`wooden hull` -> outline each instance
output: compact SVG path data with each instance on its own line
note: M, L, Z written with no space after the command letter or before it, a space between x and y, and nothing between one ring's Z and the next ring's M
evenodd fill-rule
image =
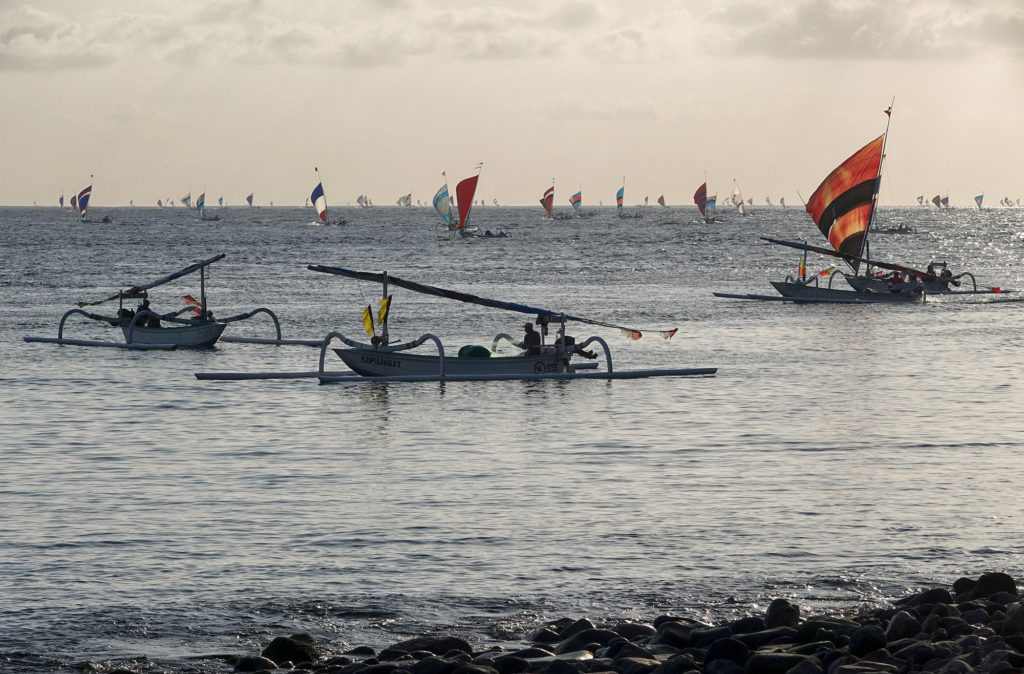
M122 325L122 329L127 344L172 344L179 347L190 348L209 347L216 343L226 327L226 323L210 322L196 325L186 325L156 328L144 327L137 325L130 329L128 325Z
M838 301L855 303L864 302L908 302L923 301L924 293L902 292L862 292L854 290L833 289L795 283L783 282L772 282L773 287L783 296L804 301L819 301L834 302Z
M351 370L362 376L370 377L393 376L437 376L440 372L440 360L438 356L416 354L400 351L387 352L371 349L337 348L333 349ZM565 361L560 361L555 353L535 356L473 358L445 357L445 375L527 375L551 373L565 371Z

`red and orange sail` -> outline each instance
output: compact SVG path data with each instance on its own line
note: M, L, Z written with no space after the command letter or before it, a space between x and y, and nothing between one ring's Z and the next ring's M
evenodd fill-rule
M466 228L468 224L470 211L473 203L479 175L476 175L459 182L456 187L456 196L460 222L457 226L462 229Z
M544 192L543 196L540 200L540 202L549 217L552 215L552 209L554 197L554 186L551 186Z
M809 198L806 209L836 251L850 257L860 257L866 231L870 223L883 153L884 134L860 149L831 172ZM848 260L856 271L859 262L855 260Z

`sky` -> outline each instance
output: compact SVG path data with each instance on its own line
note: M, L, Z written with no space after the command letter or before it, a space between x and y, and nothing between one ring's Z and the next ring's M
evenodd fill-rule
M534 205L554 179L556 207L568 208L569 195L582 188L584 205L611 202L624 181L627 205L664 195L669 204L692 204L695 188L707 178L709 193L729 194L735 180L747 198L798 205L837 164L886 130L885 109L894 102L881 197L882 204L916 203L917 195L948 194L953 205L968 205L983 191L990 205L1004 196L1024 199L1024 4L1021 0L409 0L131 0L23 2L0 0L0 205L51 205L85 187L94 174L92 205L155 205L157 200L202 193L238 205L250 191L258 204L302 205L321 176L329 204L353 203L363 193L382 206L407 193L427 203L447 174L452 187L483 161L478 197L506 205Z

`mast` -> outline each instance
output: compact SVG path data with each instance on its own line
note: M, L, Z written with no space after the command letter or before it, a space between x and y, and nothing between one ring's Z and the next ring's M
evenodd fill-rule
M871 200L871 204L863 237L859 257L865 258L869 249L868 239L871 226L876 209L880 189L882 172L885 156L885 150L893 105L894 101L894 96L889 107L884 112L887 117L886 128L883 134L881 156L879 162L877 175ZM865 275L867 275L867 268L865 268Z

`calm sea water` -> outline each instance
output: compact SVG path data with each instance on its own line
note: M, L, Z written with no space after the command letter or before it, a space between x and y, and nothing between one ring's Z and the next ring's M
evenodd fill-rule
M645 208L640 219L619 220L607 209L582 220L548 221L534 208L486 208L474 214L480 227L511 232L508 239L458 241L435 229L432 211L389 208L345 211L345 227L314 227L308 208L224 209L216 222L197 222L182 209L93 209L115 222L82 224L58 209L0 209L2 296L0 418L0 670L57 670L87 661L149 669L224 669L210 654L254 652L273 636L303 630L335 645L384 645L426 630L454 630L479 643L516 642L545 619L567 616L652 618L665 611L708 619L761 611L773 596L791 597L810 611L848 607L989 570L1024 572L1024 501L1020 497L1024 304L969 298L931 300L922 306L789 306L713 298L712 290L769 293L768 281L796 271L799 252L762 243L760 235L821 241L802 209L762 209L708 225L691 208ZM24 335L56 336L58 318L77 301L97 299L223 251L206 285L211 306L221 317L264 306L280 316L285 337L318 339L332 330L359 335L361 307L377 302L380 287L306 271L309 262L369 270L638 327L648 336L631 343L614 330L577 326L576 337L600 334L611 343L616 369L717 366L716 378L613 381L318 385L310 381L204 382L194 371L315 370L317 349L231 344L204 351L140 352L23 343ZM887 209L878 217L881 227L907 222L916 234L873 236L874 256L920 265L942 259L987 285L1024 289L1024 219L1020 210ZM518 334L525 317L395 290L391 334L408 340L432 331L451 345L488 342L498 331ZM195 276L152 291L157 309L179 308L181 295L199 290ZM72 317L65 331L69 337L117 339L113 329ZM229 335L272 336L266 316L229 328ZM674 326L680 332L669 342L654 333Z

